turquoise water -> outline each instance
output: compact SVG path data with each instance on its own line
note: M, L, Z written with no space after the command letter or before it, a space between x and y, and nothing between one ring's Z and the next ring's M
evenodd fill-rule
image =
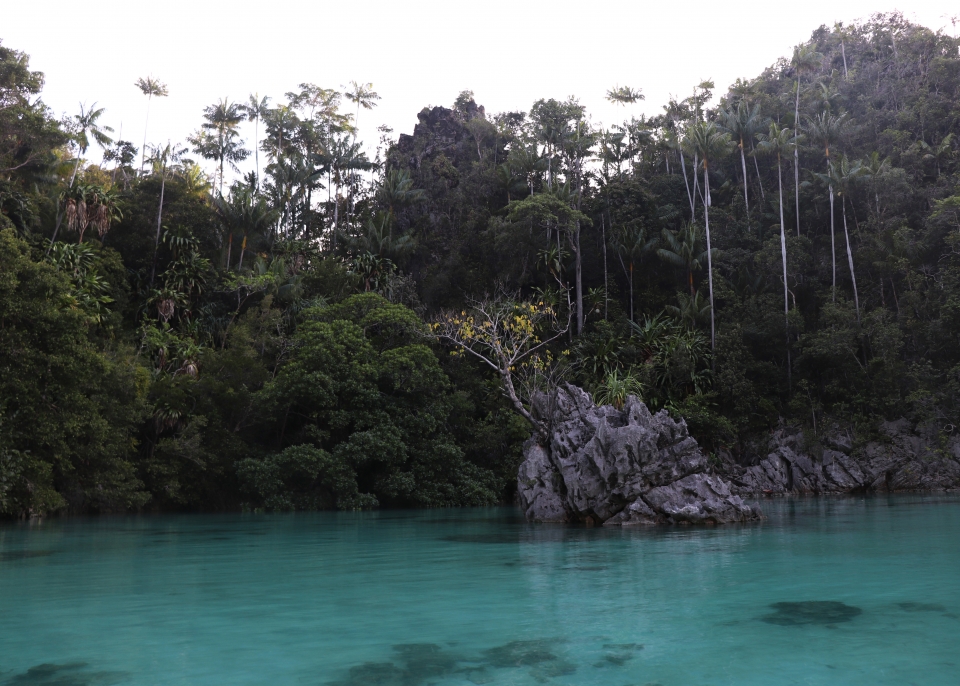
M58 519L0 526L0 684L63 686L118 684L306 684L345 686L510 685L583 685L960 684L960 497L895 497L764 501L769 520L752 526L634 530L528 525L511 509L273 515L209 515Z

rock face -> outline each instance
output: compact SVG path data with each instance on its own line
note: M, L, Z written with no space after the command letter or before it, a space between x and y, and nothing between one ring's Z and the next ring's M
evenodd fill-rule
M855 448L852 433L833 428L809 445L802 432L781 428L771 434L767 443L754 446L753 455L745 466L730 460L725 461L724 472L733 484L732 491L744 495L844 493L882 491L928 491L960 488L960 437L951 437L944 441L939 432L921 428L915 430L905 419L881 424L881 440L872 441Z
M615 525L638 525L672 523L718 523L750 521L763 517L760 511L744 503L740 496L730 491L730 484L719 476L709 474L707 460L683 423L672 420L664 410L653 416L643 403L631 395L621 411L611 406L596 406L585 391L569 385L534 399L535 410L550 426L548 446L530 438L524 449L525 458L518 472L519 498L528 519L541 522L569 522L582 521Z

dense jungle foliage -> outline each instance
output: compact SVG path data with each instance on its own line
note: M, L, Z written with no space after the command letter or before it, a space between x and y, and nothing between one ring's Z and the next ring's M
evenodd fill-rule
M861 24L826 28L754 79L739 81L714 102L714 83L703 82L650 118L629 115L642 92L618 86L607 97L623 105L625 122L607 129L593 128L577 100L537 100L528 111L487 115L466 90L451 107L424 108L412 136L383 129L376 159L368 159L357 137L358 117L379 99L367 83L343 93L306 84L279 100L220 101L204 110L198 131L182 144L144 145L113 139L97 107L57 120L40 98L44 80L22 52L0 44L0 515L145 509L335 508L474 505L511 499L522 443L541 420L530 412L529 396L546 384L573 381L614 405L631 393L685 418L704 448L742 454L744 438L788 421L816 432L836 421L868 431L884 418L906 417L951 433L960 422L960 168L956 136L960 122L960 41L885 14ZM159 80L137 81L146 98L174 97ZM231 169L245 159L255 170L231 182ZM212 162L208 177L196 160Z

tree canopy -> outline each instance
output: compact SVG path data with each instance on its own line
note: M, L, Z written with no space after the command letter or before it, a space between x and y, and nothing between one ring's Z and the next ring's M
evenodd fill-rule
M41 100L45 80L23 53L0 43L0 515L147 509L294 509L472 505L511 500L522 442L543 433L530 398L550 385L569 380L613 405L636 393L650 406L682 416L707 450L744 455L752 438L784 422L805 426L815 441L827 425L852 426L869 434L881 420L903 418L945 435L960 427L960 40L887 13L842 29L823 27L760 74L719 92L708 79L651 114L635 115L642 89L611 84L606 97L623 106L624 122L598 130L577 98L537 99L526 112L488 113L467 89L449 106L424 108L411 134L385 131L372 159L361 142L379 98L372 84L358 80L339 90L305 82L281 97L237 94L206 106L189 141L149 141L149 105L152 97L178 97L153 75L138 80L147 110L143 145L111 137L109 106L93 93L77 113L57 119ZM252 153L256 170L242 177L232 167Z

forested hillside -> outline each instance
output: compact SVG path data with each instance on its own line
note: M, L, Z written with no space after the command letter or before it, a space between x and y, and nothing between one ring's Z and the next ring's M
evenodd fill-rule
M740 80L714 100L715 84L704 81L651 117L632 115L643 89L613 86L607 96L623 106L623 124L596 129L577 100L537 99L527 112L488 113L465 90L450 107L425 107L410 135L383 130L376 158L367 158L355 127L379 99L368 83L340 92L305 83L284 97L218 101L198 115L198 130L187 141L157 145L114 139L107 112L95 106L59 120L42 102L43 77L15 47L0 44L0 515L145 509L295 509L474 505L512 499L522 442L542 428L528 400L540 387L564 381L583 386L600 402L620 404L630 392L685 419L704 448L748 460L744 440L786 421L816 434L837 423L869 437L881 420L905 417L949 436L960 422L960 41L887 14L852 26L825 27L754 79ZM137 82L146 99L176 96L153 78ZM232 166L246 159L256 170L236 180ZM255 139L241 139L241 122L255 123Z

